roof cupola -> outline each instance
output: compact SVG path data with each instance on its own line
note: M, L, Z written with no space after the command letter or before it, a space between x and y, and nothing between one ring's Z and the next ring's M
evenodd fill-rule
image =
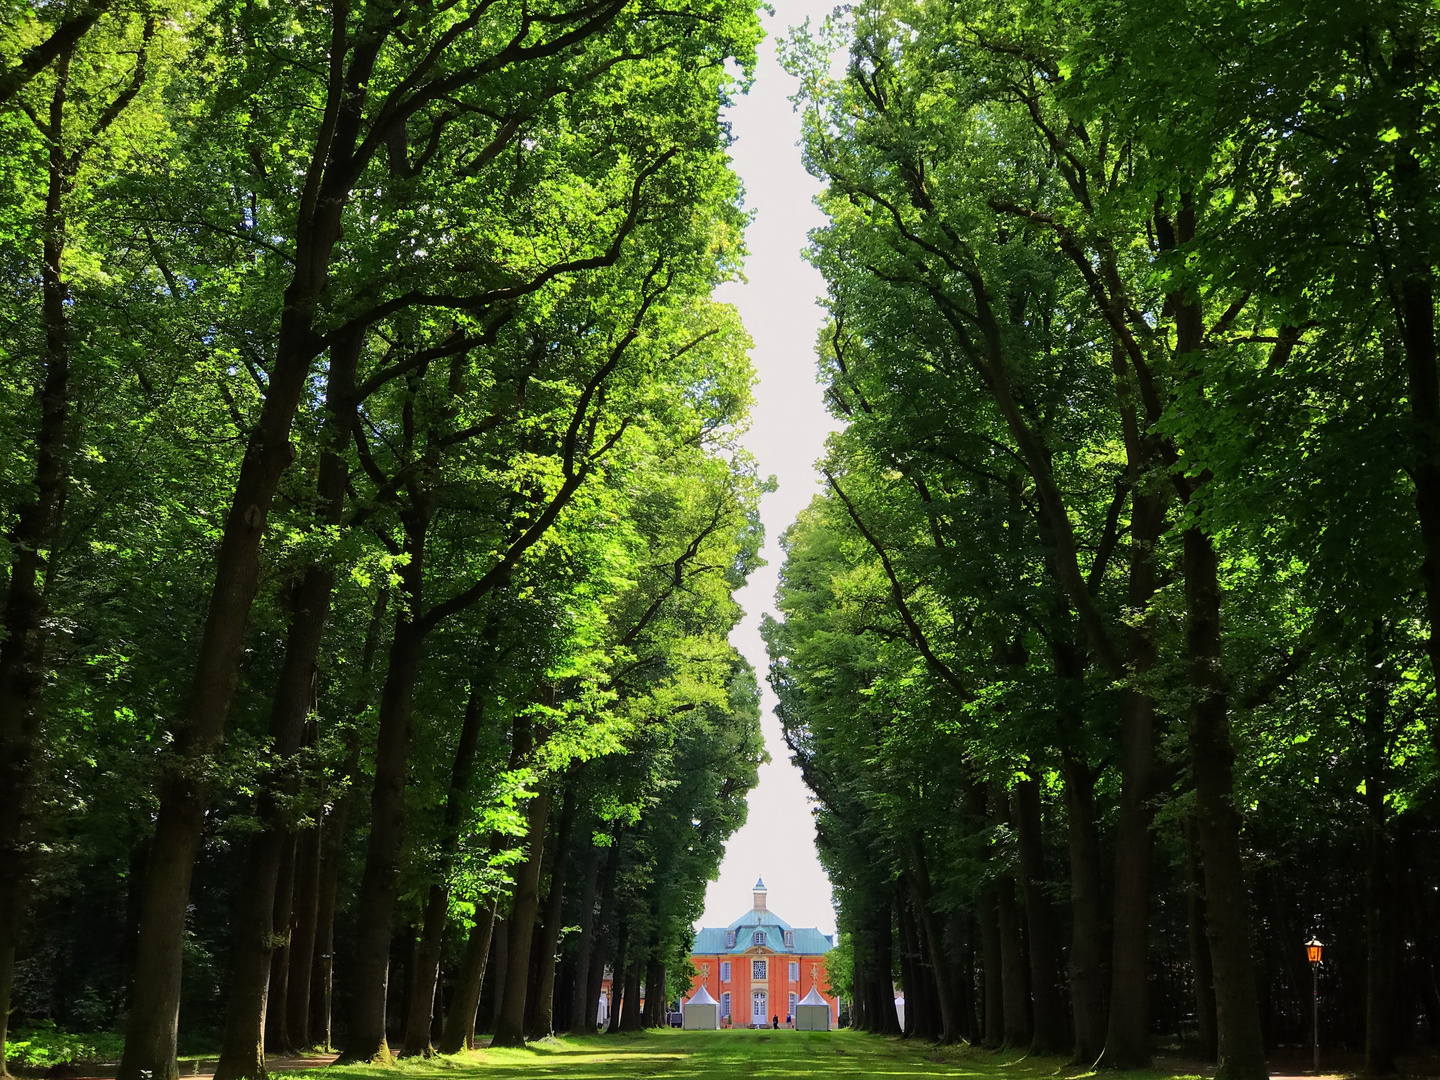
M753 892L754 902L753 906L755 911L765 911L767 907L766 899L767 895L767 891L762 878L758 878Z

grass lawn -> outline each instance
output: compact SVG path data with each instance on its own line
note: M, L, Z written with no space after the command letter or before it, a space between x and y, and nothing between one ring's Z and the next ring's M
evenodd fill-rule
M292 1075L320 1080L362 1080L463 1080L466 1076L544 1078L560 1080L620 1080L643 1077L680 1077L713 1080L755 1077L963 1077L990 1080L1034 1080L1091 1075L1065 1067L1062 1059L1024 1058L1017 1054L990 1053L962 1047L944 1048L877 1037L845 1030L827 1033L743 1030L700 1032L662 1029L629 1035L552 1039L521 1050L480 1050L450 1058L406 1061L391 1070L360 1065ZM1127 1080L1156 1080L1170 1073L1127 1073Z

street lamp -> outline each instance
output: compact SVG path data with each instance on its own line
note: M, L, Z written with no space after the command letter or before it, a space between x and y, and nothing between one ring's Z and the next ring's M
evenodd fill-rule
M1319 1070L1318 992L1318 971L1323 959L1324 944L1313 935L1305 944L1307 958L1312 970L1312 1009L1313 1055L1314 1070L1318 1076Z

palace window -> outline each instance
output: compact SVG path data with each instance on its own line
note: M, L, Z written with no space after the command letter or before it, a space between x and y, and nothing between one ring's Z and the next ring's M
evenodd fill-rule
M756 931L752 937L752 944L763 946L766 942L766 936L764 931Z
M752 980L763 980L767 978L767 962L764 960L752 960Z
M788 964L788 972L789 982L799 983L799 971L800 967L799 962L791 962Z
M726 931L726 948L733 948L736 942L736 931Z
M791 931L785 931L784 936L785 945L789 949L794 949L794 933Z
M731 1015L731 996L730 992L724 992L721 996L721 1016L728 1019Z
M720 982L729 982L731 979L731 963L727 961L722 961L720 965Z
M788 1017L792 1019L796 1016L798 997L797 993L791 992L789 995L789 1010Z

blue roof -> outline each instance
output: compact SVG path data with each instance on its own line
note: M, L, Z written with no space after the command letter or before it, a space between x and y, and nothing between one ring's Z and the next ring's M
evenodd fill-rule
M794 930L787 922L767 910L752 910L731 923L727 929L738 930L745 928L777 928L782 931Z
M755 948L763 947L775 953L795 955L821 955L833 948L833 941L816 928L794 928L771 912L751 910L725 928L702 928L697 932L693 952L697 956L732 954L743 954ZM793 934L793 946L786 946L784 935L787 930ZM758 932L764 934L763 943L757 945L753 935ZM726 946L727 934L735 934L733 945Z

